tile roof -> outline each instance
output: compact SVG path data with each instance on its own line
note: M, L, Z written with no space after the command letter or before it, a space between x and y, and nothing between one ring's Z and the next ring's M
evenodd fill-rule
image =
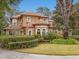
M25 12L20 14L10 17L13 18L18 18L22 16L23 15L30 16L34 16L41 17L48 18L48 16L45 16L41 14L33 12Z
M14 15L16 16L12 16L11 18L18 18L22 15Z
M45 16L39 13L31 12L26 12L24 13L23 14L23 15L27 15L34 16L44 17L48 17L49 16Z

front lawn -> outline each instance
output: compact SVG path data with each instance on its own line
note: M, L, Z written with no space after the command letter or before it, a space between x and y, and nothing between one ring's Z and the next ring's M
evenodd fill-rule
M40 44L36 47L23 49L18 49L15 51L19 52L30 53L36 54L40 54L51 55L79 55L79 45L67 45L53 44Z

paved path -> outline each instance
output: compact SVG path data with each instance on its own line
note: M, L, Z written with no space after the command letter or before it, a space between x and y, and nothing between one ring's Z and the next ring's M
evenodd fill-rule
M79 59L79 56L54 56L42 55L29 54L25 53L14 52L12 51L0 50L0 59Z

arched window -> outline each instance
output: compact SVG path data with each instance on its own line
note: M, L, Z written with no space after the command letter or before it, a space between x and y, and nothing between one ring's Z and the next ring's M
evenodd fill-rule
M31 30L30 32L29 30L29 36L33 35L32 34Z
M46 34L46 30L44 28L42 31L42 35L45 35Z
M26 35L26 29L23 29L23 34Z
M37 35L38 35L42 34L40 33L40 29L37 29Z

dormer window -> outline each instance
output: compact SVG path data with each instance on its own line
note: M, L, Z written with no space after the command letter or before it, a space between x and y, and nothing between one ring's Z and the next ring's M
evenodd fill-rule
M31 22L31 17L27 17L27 22Z

